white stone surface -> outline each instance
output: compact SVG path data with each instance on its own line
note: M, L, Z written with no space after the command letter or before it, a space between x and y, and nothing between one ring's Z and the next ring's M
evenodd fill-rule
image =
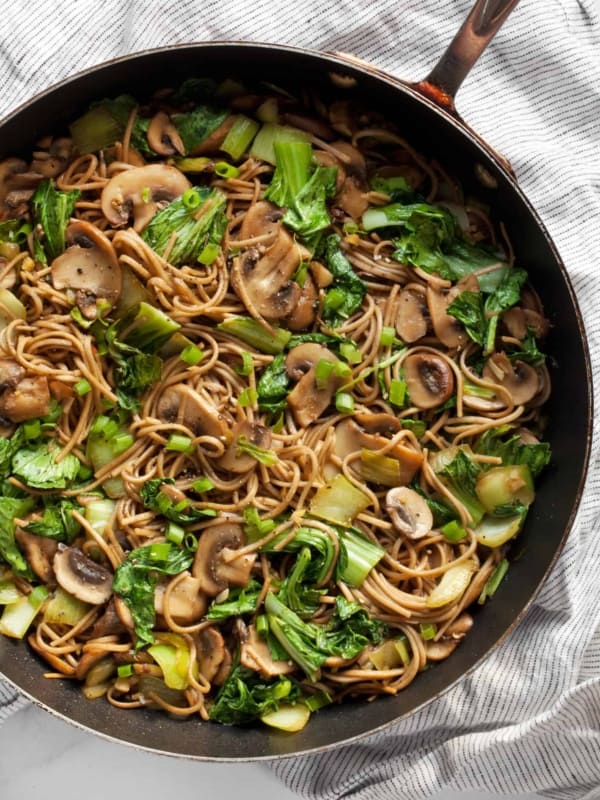
M150 800L167 800L171 797L183 800L270 800L291 800L297 796L285 788L263 764L214 764L188 761L151 754L113 743L82 731L31 705L11 718L0 728L0 800L110 800L111 792L117 797ZM474 792L462 793L443 791L432 800L491 800L492 796ZM509 800L537 800L535 795L514 795ZM494 800L508 800L496 794Z

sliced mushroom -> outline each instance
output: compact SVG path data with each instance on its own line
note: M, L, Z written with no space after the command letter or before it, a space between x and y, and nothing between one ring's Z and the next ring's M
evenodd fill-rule
M310 270L318 288L325 288L331 285L334 280L334 276L322 263L312 260L310 266Z
M196 436L209 435L225 440L229 434L230 419L219 411L215 406L189 387L183 384L175 384L164 391L158 401L156 412L159 419L165 422L183 424L193 432Z
M240 638L241 642L240 655L240 662L245 666L259 673L265 678L288 674L295 671L295 664L289 660L273 660L267 642L260 637L254 625L242 626Z
M396 331L403 342L410 344L425 336L428 329L428 312L425 289L413 285L404 288L400 293L398 303L398 310L396 320Z
M20 159L12 157L0 162L0 219L20 217L28 213L29 209L28 204L35 188L42 178L41 174L29 171L27 163Z
M502 324L504 325L510 335L516 339L523 340L527 333L527 324L525 318L524 310L522 308L515 306L502 313L501 320Z
M277 235L281 226L279 224L283 213L280 209L267 201L262 200L256 203L252 204L245 214L240 228L239 235L242 240L258 237L268 236L274 239Z
M418 352L408 355L403 362L403 367L411 403L421 409L429 409L438 407L447 401L453 394L455 382L452 369L442 357L433 353Z
M446 630L446 636L452 637L454 639L461 639L472 629L474 622L473 618L469 613L464 612L454 620Z
M91 560L78 548L59 545L58 551L53 560L53 567L57 582L64 590L78 599L93 605L99 605L107 601L111 597L113 575L107 568Z
M348 158L344 163L345 178L342 187L336 194L335 205L342 209L354 219L359 219L368 207L368 200L365 196L369 189L367 177L366 161L361 152L347 141L335 141L332 146Z
M106 649L99 647L85 650L81 657L75 671L75 677L79 680L84 680L91 668L106 656Z
M117 613L115 605L115 598L113 597L109 601L103 614L96 621L90 632L90 638L94 639L109 635L118 635L128 630L121 620Z
M12 389L25 377L26 373L25 369L15 361L11 359L0 358L0 392L1 392L7 389Z
M251 444L268 450L271 446L272 437L270 428L244 420L237 423L231 431L231 442L221 457L215 460L216 465L221 469L238 474L246 473L255 468L259 462L249 454L239 452L239 438L244 435Z
M196 645L196 657L200 673L208 681L212 683L226 657L226 652L225 643L222 635L216 627L209 626L200 631L193 637Z
M135 629L135 624L131 612L123 599L119 595L114 595L114 607L118 618L126 630L133 632Z
M342 460L352 453L358 452L362 449L376 451L388 446L389 442L388 436L392 436L401 428L401 423L389 414L356 414L353 419L344 419L336 425L334 452ZM398 485L404 485L410 482L422 465L423 459L422 454L397 442L395 445L386 451L386 457L396 459L398 463ZM372 421L367 418L374 417Z
M532 400L540 389L540 382L538 374L535 368L519 360L511 361L503 351L492 355L487 361L481 374L485 379L502 386L509 391L513 401L516 405L525 404Z
M31 165L31 170L46 178L52 178L58 176L65 168L73 150L73 144L71 139L67 138L57 138L52 141L47 151L40 151L36 153Z
M231 670L233 659L230 650L226 647L224 651L224 657L218 670L212 682L216 686L222 685L227 679Z
M132 213L134 220L134 228L139 234L157 211L185 192L191 185L187 178L177 168L160 163L126 169L112 177L102 191L101 200L102 211L111 225L122 226L127 224Z
M235 115L230 115L211 133L200 143L190 150L189 155L194 156L213 153L219 150L221 145L225 139L235 120Z
M410 539L418 539L427 535L433 527L433 515L424 498L412 489L403 486L390 489L386 496L386 511L395 528Z
M168 115L164 112L158 112L151 120L148 128L147 137L149 146L157 153L164 156L173 155L178 152L182 156L185 152L185 147L178 131Z
M112 307L119 300L122 287L122 272L112 243L98 227L86 221L71 222L66 231L67 249L51 263L51 275L54 288L60 291L65 290L73 295L76 303L85 318L92 320L98 316L98 299Z
M286 317L292 313L302 292L299 286L292 278L298 267L303 256L309 256L285 229L280 226L276 239L262 256L258 248L250 248L234 259L231 275L232 286L250 313L255 317L271 321Z
M458 640L454 639L442 639L438 641L429 641L425 643L426 660L436 662L444 660L452 654L458 645Z
M358 118L356 114L356 110L354 110L350 101L337 101L332 103L329 109L329 116L330 122L333 128L340 133L351 138L357 128Z
M200 589L208 595L214 597L229 585L244 586L248 583L252 567L256 558L256 554L250 554L234 557L235 551L244 544L244 535L241 525L229 522L223 522L204 530L200 536L192 570L193 577L200 579Z
M0 396L0 417L15 423L19 423L46 415L49 411L51 400L48 381L45 376L24 377L14 388L5 390Z
M460 292L465 290L462 286L459 290L458 284L450 289L437 288L431 285L427 286L427 303L435 335L445 346L452 349L464 347L468 340L468 336L462 324L455 318L446 313L448 307Z
M39 577L42 582L50 586L55 585L54 572L52 564L58 547L57 542L46 537L35 535L22 529L17 527L14 536L17 543L34 573Z
M287 326L291 331L301 331L310 328L315 320L318 301L318 293L314 282L311 276L307 275L299 295L297 303L291 314L286 318Z
M287 401L299 426L305 427L316 420L330 404L336 389L342 384L342 379L332 370L323 386L318 387L316 381L316 366L321 361L328 361L334 364L339 360L326 347L315 343L303 343L290 350L286 359L286 372L291 379L298 381L288 396Z
M207 599L200 589L200 580L189 575L184 577L179 579L169 595L168 610L170 616L178 625L190 625L198 621L205 614L207 607ZM169 580L159 582L155 587L154 604L156 613L163 615L165 610L165 595L169 584Z
M335 133L329 124L327 124L324 120L298 112L287 112L282 115L282 120L284 123L305 131L325 141L330 141L335 138Z

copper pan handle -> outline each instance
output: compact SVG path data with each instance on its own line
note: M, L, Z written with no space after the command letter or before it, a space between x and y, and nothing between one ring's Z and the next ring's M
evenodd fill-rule
M508 16L520 0L476 0L470 13L442 56L427 77L422 81L412 85L415 89L449 112L456 114L454 104L456 93L469 72Z

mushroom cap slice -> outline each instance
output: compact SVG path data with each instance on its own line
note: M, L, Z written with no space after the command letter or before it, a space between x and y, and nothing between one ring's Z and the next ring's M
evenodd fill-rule
M0 417L18 423L44 416L49 412L51 400L47 376L37 375L32 377L26 377L19 381L15 387L5 390L0 396Z
M233 557L234 551L244 544L244 533L241 525L230 522L223 522L205 529L200 535L191 574L200 581L200 589L209 596L216 596L230 584L243 586L247 584L256 557L255 553L237 558Z
M229 434L230 420L213 405L192 389L184 384L175 384L164 391L158 400L156 411L157 416L164 422L183 424L197 436L204 435L214 436L220 439L226 439Z
M275 240L262 256L257 248L250 248L234 259L231 275L232 286L248 310L253 316L271 321L286 317L294 310L301 293L300 287L292 278L300 263L304 252L288 232L280 226Z
M199 620L207 610L207 601L205 595L201 592L199 579L187 575L177 581L169 596L168 610L171 617L178 625L189 625ZM157 613L163 615L165 608L165 596L170 581L160 581L155 587L154 606Z
M315 320L318 301L318 293L314 282L311 276L307 275L300 293L296 306L286 320L288 328L292 331L301 331L310 328Z
M418 539L427 535L433 527L433 515L424 498L412 489L403 486L390 489L386 496L386 511L395 528L409 538Z
M411 403L422 409L429 409L437 407L446 402L453 395L455 382L453 371L446 361L440 356L434 353L419 352L410 354L402 362Z
M216 627L210 626L200 631L194 635L194 639L196 646L196 656L200 673L208 681L212 683L226 657L225 655L226 651L225 643L222 635Z
M515 405L521 405L530 402L540 390L540 382L538 374L534 367L519 360L512 362L502 351L489 357L483 369L482 375L485 379L502 386L509 391Z
M99 605L107 601L112 593L112 587L113 575L107 568L91 560L77 547L64 547L60 546L53 560L53 567L57 582L64 590L78 599L93 605Z
M332 146L346 157L343 163L345 177L341 189L337 192L334 203L354 219L359 219L367 209L369 204L365 195L368 191L367 171L365 158L361 152L347 141L335 141Z
M149 146L158 154L168 156L177 153L181 155L185 154L185 148L180 135L176 127L166 113L161 111L155 114L152 118L149 125L147 133L147 138Z
M246 453L238 453L239 448L238 441L243 434L251 444L268 450L271 446L272 436L270 429L262 425L243 420L236 424L231 432L231 441L222 456L215 461L216 465L221 469L231 472L241 474L248 472L256 467L258 463L256 459Z
M241 664L261 674L264 678L268 678L293 673L297 667L291 660L273 660L267 642L259 636L255 626L251 624L247 628L243 623L238 628L241 642L240 659Z
M425 336L428 329L428 313L425 289L419 290L412 285L403 289L400 293L398 303L398 308L396 320L396 330L402 341L410 344Z
M253 238L259 236L271 236L274 240L278 233L281 227L280 222L283 212L268 201L262 200L252 204L245 214L240 227L239 234L239 238L243 240Z
M468 335L461 323L454 317L446 313L448 307L463 288L457 290L457 286L447 289L442 289L429 285L426 292L428 308L435 335L447 348L454 349L464 347L468 341Z
M305 427L316 420L331 403L334 393L343 380L332 371L322 387L318 387L316 381L316 367L321 359L336 364L338 360L335 355L322 345L314 343L303 343L291 349L286 359L286 371L289 377L298 381L288 396L287 401L298 425Z
M133 214L135 231L140 232L146 226L157 210L183 194L191 185L183 173L173 166L157 163L125 170L112 177L102 191L101 200L102 212L112 226L122 226L128 223L130 215Z
M97 226L85 221L71 222L66 231L67 248L64 253L53 260L51 267L51 275L54 288L60 291L65 290L74 292L77 304L87 319L95 319L97 315L97 299L103 299L113 306L119 299L122 287L122 272L113 245L106 235Z
M55 585L54 573L52 563L58 547L58 543L54 540L41 536L36 535L17 527L14 536L17 543L20 549L23 553L34 573L47 585Z

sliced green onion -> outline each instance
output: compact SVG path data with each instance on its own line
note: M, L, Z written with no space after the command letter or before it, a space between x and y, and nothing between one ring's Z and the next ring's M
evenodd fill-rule
M88 480L92 477L93 473L93 469L85 464L81 463L77 475L77 480L83 482Z
M500 584L508 571L509 563L507 559L502 559L497 566L486 583L478 599L478 603L482 604L489 598L493 597Z
M354 365L359 364L362 360L362 355L356 344L351 341L341 343L340 348L340 355L350 364Z
M330 311L334 311L341 307L345 301L346 297L345 292L341 289L335 287L327 291L325 298L324 305L325 310Z
M467 536L467 532L463 526L456 520L452 520L446 524L441 529L441 531L447 540L452 543L456 543L462 541Z
M188 532L184 539L184 545L187 550L191 552L195 552L198 547L198 540L194 533ZM206 509L204 514L208 516L208 509ZM214 515L216 517L216 511Z
M90 383L85 378L80 380L75 384L73 388L75 392L78 396L83 396L89 393L92 388Z
M189 345L183 349L179 355L180 359L190 366L195 366L201 361L204 356L203 350L195 345Z
M41 434L41 430L42 428L40 419L33 419L35 420L28 421L23 424L23 431L25 438L29 441L37 439Z
M155 561L163 561L167 559L172 545L168 542L159 542L153 544L150 546L149 555L150 560Z
M182 527L171 521L169 521L166 527L165 532L165 536L167 541L177 545L181 545L184 539L186 532Z
M246 436L243 435L238 438L237 445L238 453L244 453L256 459L257 461L265 466L272 466L278 462L278 456L274 451L259 447L248 440Z
M240 172L238 168L224 161L216 162L214 169L216 174L220 177L227 179L237 178L239 176Z
M428 641L434 639L437 633L437 626L433 623L421 623L419 627L421 636L424 641Z
M352 371L349 365L341 361L339 361L334 364L334 375L342 379L347 379L351 377Z
M268 635L269 631L268 620L266 614L261 614L256 617L255 621L255 625L258 635L264 638Z
M290 331L283 329L275 329L274 333L269 332L257 321L248 317L235 317L216 325L218 330L233 336L261 352L273 355L283 352L292 335Z
M193 210L199 207L201 203L201 197L199 192L195 188L191 187L184 191L181 197L183 203L185 207L189 210Z
M309 261L302 261L294 274L293 279L302 289L306 282L308 271Z
M336 408L339 413L353 413L355 408L355 404L353 396L351 394L344 392L338 392L335 397L335 404Z
M209 491L214 488L214 484L209 478L205 477L195 481L191 484L191 488L196 492L201 494Z
M337 567L337 577L352 587L360 588L370 572L383 557L385 553L384 549L360 534L350 530L344 530L339 535L339 544L340 548Z
M123 664L118 667L117 670L118 677L123 678L129 677L133 675L133 664Z
M247 377L252 373L254 366L252 355L249 352L245 351L241 353L242 363L240 366L235 366L234 368L237 373L242 376Z
M392 379L390 383L389 392L389 400L391 404L400 407L404 406L406 400L407 386L406 381L399 379Z
M350 235L359 233L360 229L359 225L355 222L345 222L343 225L343 233L346 235Z
M116 456L124 452L132 446L134 442L134 436L127 432L121 432L112 437L110 442L114 455Z
M382 330L380 339L380 343L382 347L388 347L393 345L396 338L396 332L394 328L385 326Z
M203 249L197 257L197 261L202 264L207 266L211 264L215 261L219 254L220 250L220 245L215 243L208 243Z
M351 388L380 370L392 365L397 361L405 354L406 350L405 348L402 349L370 367L363 369L353 380L341 387L343 391Z
M149 202L151 197L150 192L150 188L148 187L144 187L141 191L140 195L142 200L145 204Z
M333 370L334 366L334 362L324 359L320 359L315 368L315 381L318 389L324 389L326 386Z
M174 432L170 437L166 444L165 449L171 451L189 454L192 453L194 448L192 440L188 437Z
M28 597L28 601L33 608L38 609L48 597L49 593L48 589L44 586L41 585L34 588Z
M243 407L251 406L255 403L258 397L258 394L256 390L250 387L246 387L240 394L238 398L238 404Z
M260 127L258 122L243 115L237 115L220 148L221 150L227 153L235 160L239 160L249 147Z

